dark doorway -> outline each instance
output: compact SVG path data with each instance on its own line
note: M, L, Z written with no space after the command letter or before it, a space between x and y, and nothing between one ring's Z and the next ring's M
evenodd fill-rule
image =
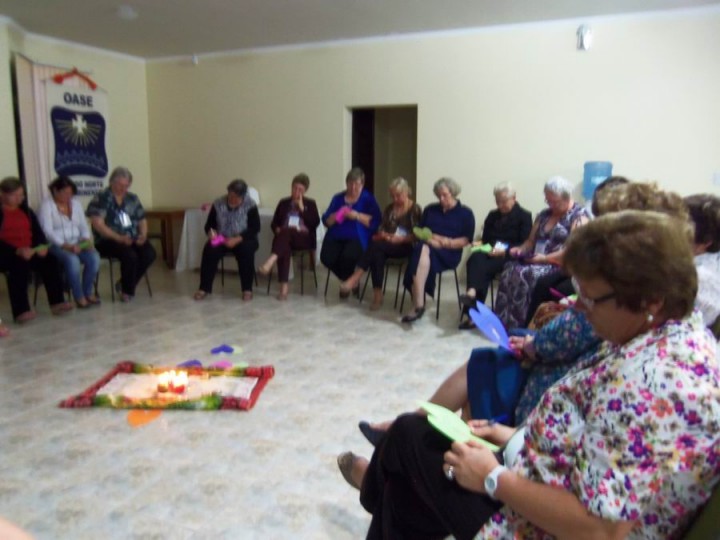
M374 150L375 146L375 139L374 135L375 127L375 110L371 108L366 108L362 109L353 109L352 114L352 166L362 168L365 174L365 189L374 194L375 190L374 174L375 166Z
M352 116L351 166L360 166L366 173L366 188L374 194L382 209L391 202L388 188L393 179L399 176L405 177L414 195L416 191L417 179L417 137L418 109L416 105L404 105L402 106L367 107L349 109Z

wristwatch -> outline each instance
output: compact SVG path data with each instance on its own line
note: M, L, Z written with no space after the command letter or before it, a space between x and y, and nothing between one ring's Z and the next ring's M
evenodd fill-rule
M487 494L490 498L495 499L494 495L496 490L498 486L499 476L504 472L508 470L504 465L497 465L486 477L484 483L484 487Z

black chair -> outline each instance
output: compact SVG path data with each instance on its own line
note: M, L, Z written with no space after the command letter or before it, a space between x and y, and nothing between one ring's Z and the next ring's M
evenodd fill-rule
M393 307L396 308L399 295L399 288L403 274L403 270L408 260L407 256L400 258L388 258L385 262L385 267L382 291L384 296L385 293L390 267L397 267L397 277L395 298ZM361 293L359 297L359 303L362 303L368 284L370 277L370 272L367 272L366 279Z
M436 287L437 291L436 306L436 320L438 320L439 316L441 293L442 275L445 271L437 273L437 283ZM452 270L454 274L456 288L458 307L461 314L462 312L462 307L460 299L460 290L458 277L456 268L453 268ZM400 308L400 312L402 312L404 304L405 294L407 290L404 287Z
M307 249L303 250L292 250L291 255L294 262L296 256L298 257L300 270L301 286L301 296L304 295L304 271L305 267L304 262L305 255L308 255L308 264L313 273L316 292L318 287L315 258L315 250ZM267 293L269 296L273 272L271 270L268 276ZM326 292L327 290L327 284L326 286Z
M101 256L101 259L108 260L110 279L110 285L111 297L113 304L115 301L115 289L114 266L115 263L120 263L119 259L113 257L109 257ZM148 275L148 271L146 271L144 275L144 279L145 279L149 296L152 298L153 295ZM96 275L95 286L96 296L98 295L97 291L98 289L99 271L97 277Z
M229 257L235 260L235 255L231 252L226 252L220 260L221 285L224 289L224 275L225 273L224 260ZM258 282L257 273L253 267L253 272L254 282L255 286L258 286Z

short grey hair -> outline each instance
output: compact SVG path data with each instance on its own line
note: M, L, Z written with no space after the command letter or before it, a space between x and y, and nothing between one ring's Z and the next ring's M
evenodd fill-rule
M346 174L346 182L357 181L361 181L364 185L365 179L365 174L363 170L359 167L354 167Z
M516 192L514 188L510 182L501 182L494 187L493 191L493 195L497 197L498 195L502 194L506 194L511 197L516 197Z
M559 196L568 201L572 196L573 183L561 176L553 176L547 180L544 186L544 191L546 191Z
M248 190L248 186L246 182L242 179L234 179L227 185L227 189L228 193L232 192L239 197L244 198L246 195Z
M446 187L450 193L453 197L457 197L461 191L459 184L449 177L443 177L436 181L433 187L433 191L436 196L439 196L439 191L442 187Z
M410 186L405 178L400 176L392 180L389 185L389 190L397 190L405 193L411 196L412 190Z
M112 170L109 180L109 184L113 184L113 183L120 178L126 178L131 185L133 180L133 175L127 167L119 166Z

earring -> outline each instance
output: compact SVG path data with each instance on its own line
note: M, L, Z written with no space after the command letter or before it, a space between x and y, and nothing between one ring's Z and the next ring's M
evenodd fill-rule
M648 311L647 318L647 322L650 324L652 324L654 320L654 316L650 313Z

